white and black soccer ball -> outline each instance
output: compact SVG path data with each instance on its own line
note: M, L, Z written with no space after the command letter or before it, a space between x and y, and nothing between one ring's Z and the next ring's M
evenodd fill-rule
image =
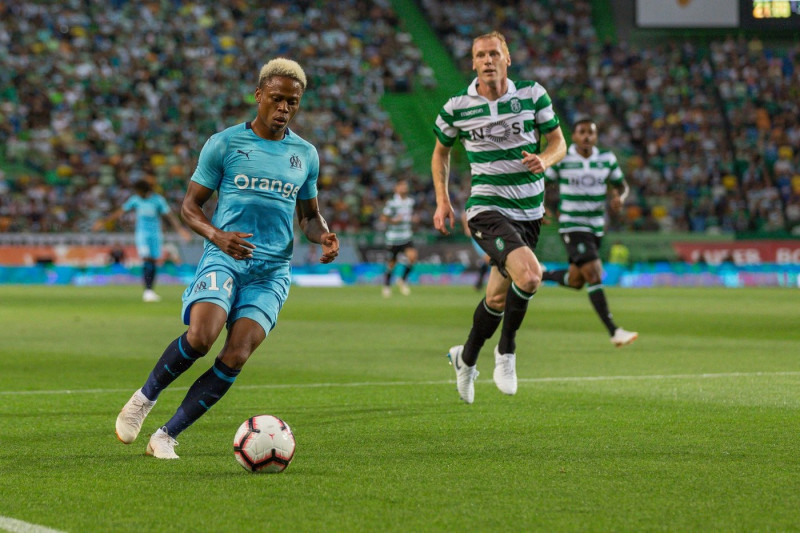
M253 472L265 472L276 473L281 472L287 468L294 455L296 444L292 431L284 421L272 415L260 415L249 418L241 424L234 437L233 447L236 460L247 470Z

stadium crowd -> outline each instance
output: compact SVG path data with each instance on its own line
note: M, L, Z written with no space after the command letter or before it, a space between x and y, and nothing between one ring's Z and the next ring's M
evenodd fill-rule
M511 78L539 80L547 88L564 123L569 124L580 116L593 116L599 125L599 145L618 154L632 189L623 218L610 221L615 229L711 232L800 230L800 120L800 98L799 45L766 45L756 38L722 39L707 44L684 42L635 46L628 43L600 42L592 25L591 4L588 0L549 0L545 2L508 2L421 0L426 12L453 56L468 70L472 37L499 28L506 36L512 52Z
M87 231L94 220L121 204L136 179L150 174L174 209L179 205L204 139L228 124L249 119L258 67L275 54L292 56L306 68L311 85L293 128L316 144L321 155L320 201L331 226L338 232L372 228L395 179L409 178L422 220L430 220L431 189L429 176L417 176L379 100L385 91L407 91L436 82L387 0L341 0L333 11L312 0L219 3L207 0L179 3L168 1L50 2L42 0L0 4L0 140L6 167L31 171L0 173L0 231ZM639 46L599 41L593 24L589 0L549 0L545 2L420 0L425 13L463 71L470 70L469 55L473 36L499 28L507 36L512 54L511 78L541 80L552 96L564 124L588 114L599 123L600 145L617 153L632 189L623 215L609 222L612 229L713 232L800 230L800 75L797 68L800 45L778 47L753 39L721 39L707 45L684 42Z
M398 21L387 0L341 0L334 10L323 10L324 3L302 0L215 2L208 0L180 3L165 0L145 3L121 0L94 2L70 0L57 3L42 1L0 4L0 142L6 162L26 165L34 170L14 179L0 174L0 231L87 231L95 219L119 205L137 179L150 174L173 207L179 206L204 139L235 121L251 119L253 95L260 66L273 56L288 55L303 64L311 85L293 128L316 144L320 154L321 203L332 226L338 229L372 224L376 201L391 189L392 181L410 165L387 116L377 103L384 91L409 91L416 80L432 83L408 34L398 31Z

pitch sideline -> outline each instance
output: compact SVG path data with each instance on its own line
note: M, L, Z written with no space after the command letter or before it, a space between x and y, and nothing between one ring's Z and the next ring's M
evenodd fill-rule
M64 533L63 531L54 529L39 525L23 521L0 515L0 530L15 533Z

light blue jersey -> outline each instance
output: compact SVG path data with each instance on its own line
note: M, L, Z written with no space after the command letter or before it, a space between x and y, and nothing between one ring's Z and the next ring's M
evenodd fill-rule
M136 216L135 233L151 235L161 233L161 216L169 212L169 208L165 199L159 194L152 193L146 198L136 195L131 196L122 206L123 211L129 211L134 210Z
M241 318L253 319L268 333L275 326L280 310L288 295L290 284L290 262L293 250L293 221L297 199L316 198L319 161L315 147L289 130L281 141L265 140L254 133L247 122L232 127L212 136L202 149L197 168L192 178L194 182L218 192L219 198L211 223L224 231L233 231L254 234L247 240L256 246L251 259L235 260L207 240L194 280L183 293L183 322L189 324L192 304L201 301L214 303L226 310L229 325Z
M133 210L136 216L135 229L135 242L138 255L143 258L160 259L163 240L161 225L161 216L169 213L169 208L165 199L160 195L152 193L145 198L138 195L133 195L121 206L125 212Z
M266 140L255 134L247 121L211 136L202 149L192 181L218 192L218 204L211 223L219 229L254 234L248 241L255 245L253 259L283 262L290 262L293 251L293 219L297 199L310 199L317 196L317 182L319 170L319 158L315 147L287 129L284 139L277 141ZM206 241L206 250L217 247Z

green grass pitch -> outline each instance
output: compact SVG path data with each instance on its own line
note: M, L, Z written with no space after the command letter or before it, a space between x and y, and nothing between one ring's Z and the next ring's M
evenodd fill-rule
M444 357L448 346L464 342L479 295L469 287L413 287L412 296L381 299L379 287L316 289L294 287L276 328L254 355L229 393L179 439L179 461L159 461L143 455L149 434L171 416L191 382L208 368L218 346L163 393L136 442L126 447L114 437L114 420L121 406L142 383L165 346L185 329L179 318L181 287L161 287L162 303L142 304L139 287L0 287L0 521L19 520L63 531L348 531L797 531L800 513L800 294L790 289L606 289L618 324L640 332L640 339L626 348L614 349L584 293L546 285L535 298L518 337L519 393L504 397L491 382L494 338L482 350L474 405L462 404L455 391L454 374ZM295 432L298 452L286 473L254 476L235 463L232 436L245 418L262 413L283 417Z

